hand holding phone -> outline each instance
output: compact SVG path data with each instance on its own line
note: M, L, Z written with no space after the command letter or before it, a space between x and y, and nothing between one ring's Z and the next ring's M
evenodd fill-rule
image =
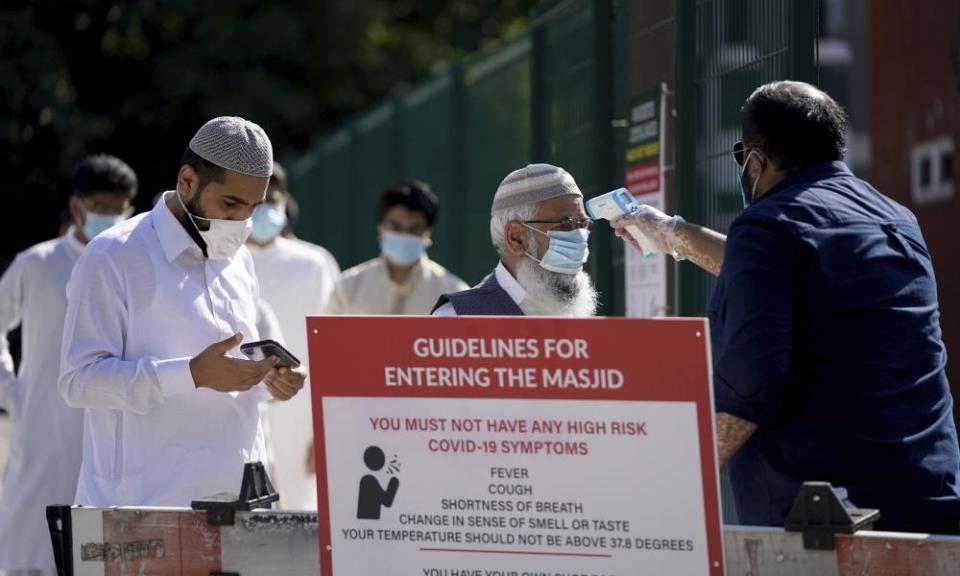
M242 344L239 350L252 360L259 361L272 356L278 357L277 367L285 367L296 368L300 366L300 362L295 356L274 340L267 339L260 341Z
M243 334L237 333L222 341L213 343L191 359L189 364L191 375L197 388L206 388L220 392L226 392L234 395L247 390L256 385L274 370L275 363L264 358L257 362L238 359L226 355L242 342Z

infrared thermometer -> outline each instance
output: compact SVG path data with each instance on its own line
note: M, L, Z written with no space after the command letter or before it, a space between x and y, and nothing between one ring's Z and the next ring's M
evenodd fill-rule
M605 194L589 199L585 204L586 213L593 220L605 219L611 221L623 216L635 213L640 207L631 193L625 188L619 188ZM655 245L634 225L624 227L636 241L645 257L656 253Z

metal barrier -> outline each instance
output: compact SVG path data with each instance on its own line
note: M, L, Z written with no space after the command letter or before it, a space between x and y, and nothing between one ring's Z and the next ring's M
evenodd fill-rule
M183 575L233 574L319 575L318 520L315 513L258 511L238 512L232 525L207 524L207 512L184 509L152 509L63 507L55 511L68 546L61 576L101 576L106 574ZM834 536L835 550L812 550L804 547L802 533L762 527L726 526L724 532L726 574L733 576L850 576L868 574L872 576L956 576L960 570L960 537L862 531L855 534ZM644 574L639 565L637 574Z

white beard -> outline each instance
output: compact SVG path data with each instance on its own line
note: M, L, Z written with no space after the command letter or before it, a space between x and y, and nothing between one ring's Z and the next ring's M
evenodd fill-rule
M552 272L544 269L529 258L521 258L516 265L516 280L525 291L526 295L523 303L529 316L589 317L595 315L598 302L597 293L588 274L582 271L576 274L565 274Z

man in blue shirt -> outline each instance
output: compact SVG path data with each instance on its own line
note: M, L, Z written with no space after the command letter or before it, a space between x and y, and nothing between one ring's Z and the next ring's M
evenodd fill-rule
M776 82L759 87L747 100L742 111L742 141L733 146L746 208L724 236L646 207L637 215L615 223L621 236L624 225L635 224L665 252L688 259L719 277L709 306L720 463L728 464L742 524L782 525L803 481L827 481L844 490L850 504L882 511L877 529L957 533L960 526L960 453L945 368L946 355L941 336L936 286L931 259L914 215L852 174L843 162L847 124L844 112L830 96L803 82Z

